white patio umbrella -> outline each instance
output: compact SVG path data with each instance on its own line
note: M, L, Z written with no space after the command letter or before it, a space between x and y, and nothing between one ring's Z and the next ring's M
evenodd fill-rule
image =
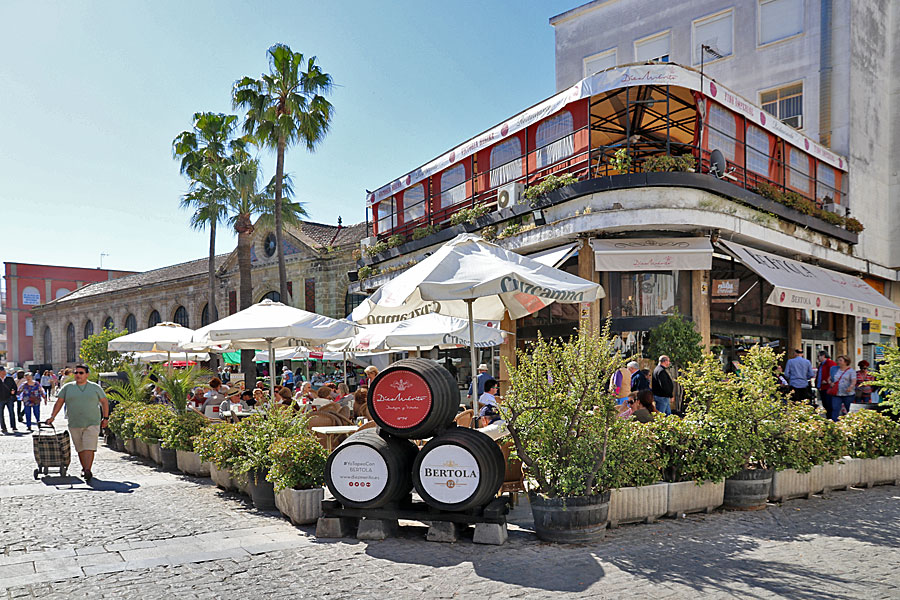
M166 362L170 360L170 354L161 352L138 352L132 353L132 357L139 363L149 363ZM197 363L204 362L209 360L209 353L202 353L190 352L185 354L186 363L192 361Z
M354 338L336 340L326 345L329 350L367 351L388 349L397 350L415 350L430 349L434 347L447 348L470 345L469 320L433 313L406 320L365 326ZM474 326L476 348L494 347L502 344L506 336L506 332L476 322Z
M270 369L270 393L274 399L274 348L294 347L300 345L317 346L336 339L354 336L359 326L348 321L334 319L268 300L263 301L197 330L193 337L194 342L200 345L219 342L230 342L231 347L238 349L268 350Z
M195 332L191 329L172 322L163 322L154 326L110 340L107 347L108 351L127 352L153 352L166 353L167 361L171 364L171 352L188 352L186 345L190 343Z
M406 319L431 312L469 319L470 339L475 339L474 320L501 320L506 313L514 320L533 313L555 302L572 303L590 302L603 297L604 293L600 285L545 265L500 247L472 234L461 234L424 259L381 287L352 312L351 319L364 325ZM475 344L470 344L473 375L477 361ZM477 413L477 394L473 394L473 408Z

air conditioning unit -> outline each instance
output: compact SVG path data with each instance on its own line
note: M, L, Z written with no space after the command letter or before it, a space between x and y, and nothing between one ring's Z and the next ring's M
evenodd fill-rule
M782 122L798 130L803 128L803 120L802 115L797 115L783 119L782 118Z
M524 193L524 184L517 182L515 183L510 183L502 186L498 189L497 202L498 210L500 210L511 207L518 203Z

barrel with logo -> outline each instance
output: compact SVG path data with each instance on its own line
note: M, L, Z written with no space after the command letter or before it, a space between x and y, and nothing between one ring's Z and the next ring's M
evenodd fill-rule
M500 447L488 436L476 430L453 426L432 438L417 455L413 467L413 483L417 492L426 503L441 510L460 511L487 504L494 496L503 483L505 472L505 461Z
M373 429L366 429L353 434L332 451L326 463L325 476L327 486L337 500L348 508L377 508L406 496L412 490L411 469L418 450L413 442L385 434L380 434Z
M396 362L379 373L368 389L367 406L372 419L386 432L409 439L423 439L431 436L436 432L451 425L459 407L459 392L456 381L446 369L429 360L417 358L410 358Z

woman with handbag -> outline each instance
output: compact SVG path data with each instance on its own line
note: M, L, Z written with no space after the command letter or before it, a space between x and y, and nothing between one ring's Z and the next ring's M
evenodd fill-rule
M856 380L857 381L856 371L851 367L850 360L846 355L842 355L837 358L837 366L831 368L830 379L831 383L827 393L832 397L832 402L830 418L836 422L841 414L842 409L849 411L850 405L855 398Z

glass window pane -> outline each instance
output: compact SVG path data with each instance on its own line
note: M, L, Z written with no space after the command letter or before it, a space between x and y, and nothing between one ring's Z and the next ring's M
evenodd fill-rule
M754 172L761 175L768 176L769 168L769 148L770 140L768 134L760 128L752 125L748 125L746 133L747 151L747 167Z
M510 181L514 180L522 175L521 143L518 137L513 137L497 145L491 150L490 157L490 187L496 187Z
M620 273L620 308L618 316L624 317L639 316L656 316L672 314L675 308L676 286L676 280L672 273L664 272L640 272L638 273Z
M760 12L760 44L765 44L795 35L803 31L803 0L765 0L760 2L759 8Z
M463 164L458 164L440 175L440 189L439 208L445 208L460 203L466 199L465 176L465 169Z
M555 163L572 155L574 151L573 126L573 118L571 113L566 110L555 116L544 120L538 127L535 136L537 152L536 157L537 168L541 168Z
M403 212L404 222L408 223L425 216L425 193L424 184L419 183L409 188L403 192L403 204L404 208Z
M718 149L722 151L726 158L730 161L734 162L735 157L736 137L736 119L734 115L727 110L715 104L711 104L709 114L709 122L710 128L708 138L708 146L710 150Z
M810 193L809 162L809 158L805 153L796 148L791 147L789 150L790 160L790 167L788 170L788 185L798 191L805 193Z
M693 64L701 64L701 59L706 62L733 54L733 11L702 20L694 22L693 36ZM704 45L710 48L703 57L702 49Z

